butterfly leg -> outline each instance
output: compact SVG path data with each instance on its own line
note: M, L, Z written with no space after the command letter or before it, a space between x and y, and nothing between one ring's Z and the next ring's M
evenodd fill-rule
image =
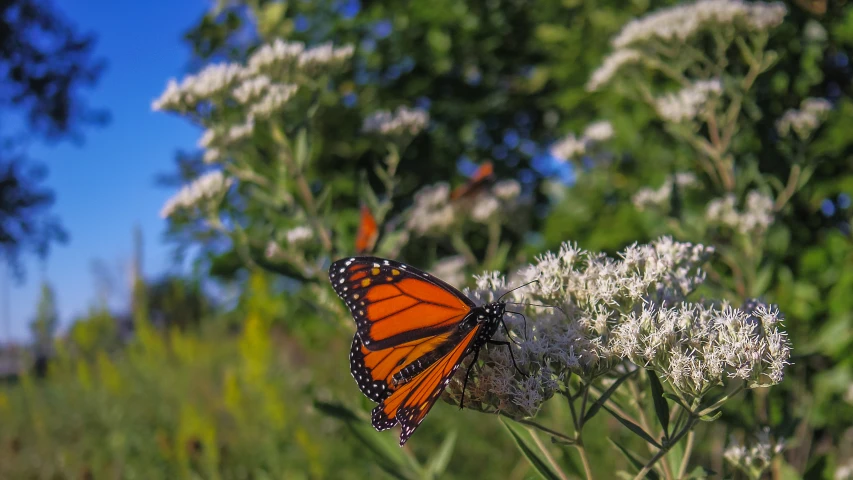
M517 345L521 345L511 337L507 326L505 322L502 317L500 320L506 335L508 339ZM526 337L526 318L525 320L525 339ZM509 313L517 313L515 312L506 312Z
M460 400L460 410L464 408L464 396L467 385L468 378L473 367L476 363L478 358L479 353L479 349L475 349L475 355L473 359L466 372L465 378L463 382L463 387L462 394Z
M510 342L504 341L489 340L488 343L494 345L504 345L508 347L513 365L519 374L523 376L529 375L520 370L516 363Z

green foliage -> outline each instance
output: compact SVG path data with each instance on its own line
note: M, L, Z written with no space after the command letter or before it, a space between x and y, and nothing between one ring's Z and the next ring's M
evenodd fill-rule
M298 88L268 116L257 115L258 102L237 102L239 83L228 81L208 97L174 96L162 107L208 130L203 150L178 158L178 180L191 182L164 211L175 243L204 251L199 269L219 278L221 289L240 292L227 313L215 312L198 282L172 278L145 283L137 271L131 305L134 339L125 345L115 315L99 307L73 325L44 381L25 375L19 385L0 390L0 476L108 476L156 478L359 478L382 474L395 478L595 478L712 478L717 475L830 478L843 466L853 415L852 393L853 247L850 234L853 151L850 69L842 60L853 52L853 6L830 2L822 17L791 4L781 25L764 29L724 23L683 41L647 38L632 44L645 60L626 64L598 89L589 80L615 49L612 39L629 20L675 3L667 1L598 2L579 0L402 3L389 1L362 2L356 15L337 1L293 2L249 0L225 3L205 15L186 35L199 61L227 58L241 74L258 81L251 59L281 38L316 46L332 40L340 56L313 73L299 68L266 71L275 86ZM512 274L538 254L572 240L585 250L612 253L663 235L715 247L699 296L743 307L762 301L780 306L795 354L782 383L771 388L727 378L694 396L674 387L672 372L626 361L556 377L535 418L521 415L519 405L464 410L439 403L403 450L392 432L375 433L367 412L375 405L359 394L346 368L353 324L325 278L330 261L353 253L362 204L376 217L380 237L367 252L405 260L462 287L485 269ZM508 200L491 184L474 200L450 201L450 186L487 159L494 163L497 178L518 191ZM376 110L399 116L398 107L428 107L429 121L386 132L366 128ZM675 119L659 105L698 85L708 89L696 114ZM582 142L583 155L561 155L554 141L562 136ZM613 132L593 141L578 133L604 118ZM782 124L797 112L813 114L814 125ZM589 320L601 342L613 318ZM613 305L625 318L642 314L638 305ZM470 388L489 362L480 357ZM534 328L542 314L528 316ZM762 314L748 318L761 327Z

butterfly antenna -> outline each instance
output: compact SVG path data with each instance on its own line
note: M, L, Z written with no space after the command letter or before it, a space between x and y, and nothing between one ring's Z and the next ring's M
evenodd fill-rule
M536 279L514 288L506 292L499 297L497 301L499 302L505 296L514 291L527 286L533 283L538 283L539 281L540 280ZM507 302L505 303L509 303L511 302Z
M523 318L524 326L525 340L529 340L527 333L528 332L527 327L527 323L526 318L522 313L513 311L506 311L506 313L514 314L519 315ZM503 327L506 328L506 326Z
M536 307L553 308L559 310L567 319L569 318L565 311L560 307L555 305L535 304L524 303L514 302L504 302L507 304L514 305L531 306Z

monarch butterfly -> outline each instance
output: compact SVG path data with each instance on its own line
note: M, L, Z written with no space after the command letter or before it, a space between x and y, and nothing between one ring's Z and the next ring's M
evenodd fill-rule
M509 346L509 342L492 340L506 312L506 302L498 301L479 306L454 287L429 274L402 263L375 257L359 256L337 260L330 266L329 277L336 292L348 306L357 326L350 353L350 370L359 388L366 397L380 404L372 410L372 425L380 432L401 423L400 446L404 445L435 403L464 359L473 352L475 364L481 347L487 343Z
M361 206L360 221L355 242L355 249L356 253L363 253L373 249L379 234L377 222L370 210L367 206Z
M457 187L452 191L450 196L451 200L455 200L467 197L473 197L494 180L494 170L492 162L486 162L481 165L477 169L466 184L461 185Z

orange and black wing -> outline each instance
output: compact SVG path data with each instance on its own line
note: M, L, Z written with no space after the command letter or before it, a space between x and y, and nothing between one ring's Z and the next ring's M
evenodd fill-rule
M373 249L379 234L378 225L375 218L367 206L362 206L360 213L360 221L355 242L355 247L356 253L363 253Z
M478 168L470 178L468 182L454 189L451 193L451 200L455 200L467 197L473 197L494 180L494 171L492 162L486 162L481 165Z
M481 325L475 323L473 328L457 330L445 345L451 346L446 353L404 384L399 386L392 392L384 396L383 401L372 411L372 425L378 430L387 430L400 422L402 428L400 443L401 447L418 427L437 400L464 358L473 350Z
M421 340L432 342L449 332L454 331L475 306L472 301L452 286L422 271L395 261L373 257L353 257L335 261L330 268L330 280L336 292L347 304L357 325L357 334L366 349L370 351L380 351L395 347L409 348Z
M401 385L406 383L436 361L448 353L455 345L452 331L444 333L381 350L372 351L363 346L358 334L354 334L350 356L350 367L352 375L363 394L375 402L381 402L390 395Z

